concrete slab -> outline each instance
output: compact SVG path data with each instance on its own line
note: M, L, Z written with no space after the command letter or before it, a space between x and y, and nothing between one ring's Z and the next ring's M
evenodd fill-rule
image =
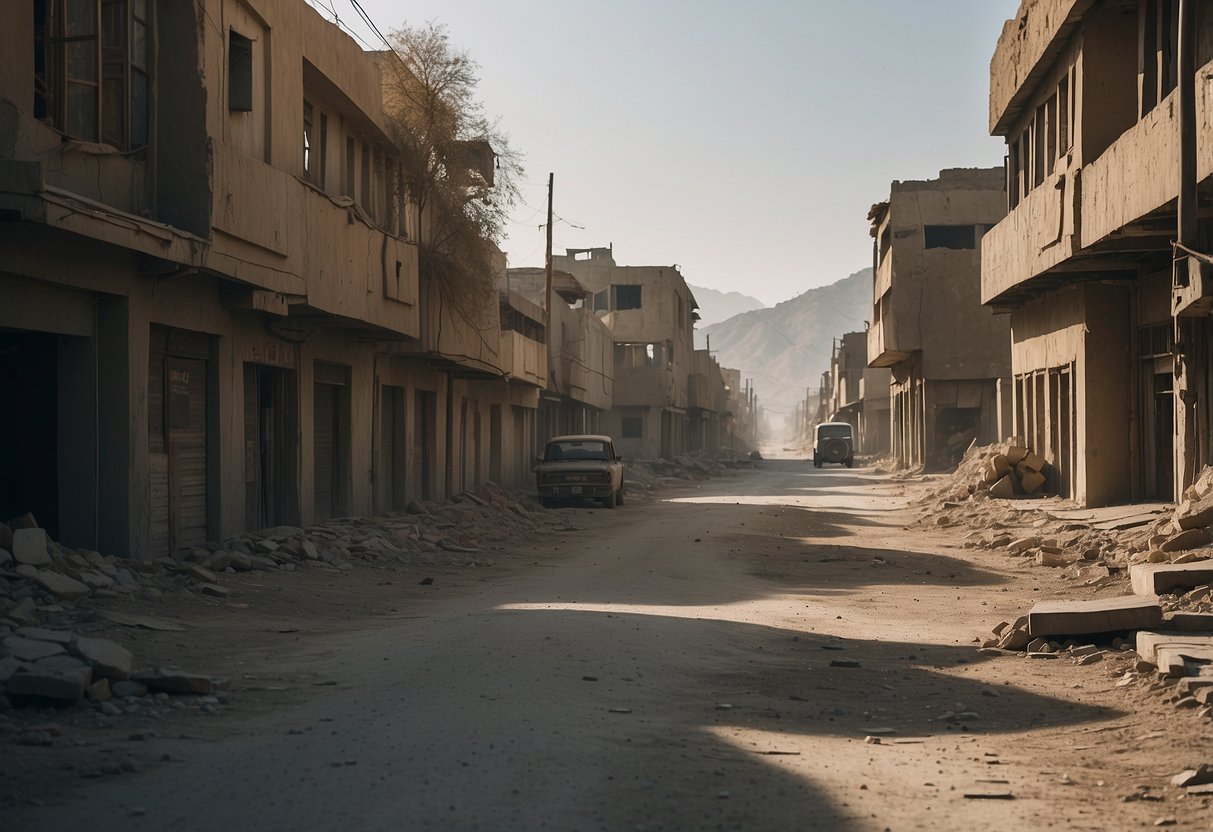
M1161 647L1213 648L1213 632L1192 633L1163 632L1143 630L1137 633L1135 647L1138 654L1144 660L1155 663L1157 650Z
M1046 511L1047 516L1056 520L1080 523L1104 530L1121 530L1146 525L1174 510L1174 506L1164 503L1144 503L1140 504L1071 510L1056 509Z
M1033 606L1028 615L1028 628L1032 637L1089 634L1153 628L1160 626L1163 620L1162 610L1157 597L1134 595L1087 601L1052 601L1040 602Z
M1180 564L1158 563L1145 563L1132 565L1129 570L1133 592L1138 595L1157 595L1167 593L1185 592L1199 586L1213 584L1213 559Z
M1161 645L1157 648L1155 663L1157 665L1159 674L1173 678L1197 675L1200 667L1213 665L1213 640L1206 646Z
M1213 613L1180 612L1164 613L1164 627L1169 630L1174 630L1188 632L1213 632Z

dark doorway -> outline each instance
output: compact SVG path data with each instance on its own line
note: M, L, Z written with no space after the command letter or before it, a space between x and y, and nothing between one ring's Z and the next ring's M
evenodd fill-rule
M406 468L407 462L405 432L405 392L403 387L387 385L382 387L381 398L381 462L380 483L381 491L380 506L387 510L402 510L406 502Z
M58 400L57 338L53 334L0 332L0 390L6 403L0 411L0 521L32 513L41 527L55 538L59 538L59 507L57 426Z
M349 372L347 367L317 361L314 389L314 420L313 424L314 442L314 513L316 521L343 515L346 510L347 483L349 479L349 430L350 408L348 381Z
M1168 373L1156 373L1153 377L1153 445L1155 474L1151 496L1155 499L1163 501L1171 501L1174 496L1174 409L1173 374Z
M431 391L417 390L415 394L415 419L414 436L415 456L419 470L419 489L421 499L432 499L435 492L434 475L434 468L436 453L436 426L437 422L436 393Z
M297 522L297 459L296 438L298 434L297 380L294 371L246 364L244 370L245 424L246 527L251 530Z

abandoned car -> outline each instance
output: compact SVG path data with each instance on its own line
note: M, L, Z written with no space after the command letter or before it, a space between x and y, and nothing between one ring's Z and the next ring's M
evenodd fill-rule
M535 469L539 499L543 505L550 507L561 503L587 499L600 501L607 509L622 504L624 495L623 460L616 454L612 438L600 435L557 436L549 441Z
M827 422L819 424L815 427L812 454L813 465L819 469L826 462L842 464L849 468L854 464L854 448L852 426L845 422Z

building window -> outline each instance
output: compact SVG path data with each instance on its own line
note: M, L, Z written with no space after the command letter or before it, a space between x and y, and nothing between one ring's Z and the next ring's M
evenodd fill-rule
M126 151L147 145L149 93L148 0L34 0L34 115L67 135L87 141L102 142Z
M228 83L229 109L238 112L251 112L253 108L253 67L252 40L230 29L228 49Z
M936 248L957 249L974 249L976 245L975 228L971 225L925 225L924 230L924 247L928 249Z
M626 310L641 309L641 304L642 286L638 285L624 285L616 284L612 286L614 298L614 310Z
M355 197L355 185L356 143L353 137L347 137L345 151L345 174L344 191L346 196Z
M305 175L310 180L315 181L315 175L316 155L313 148L317 137L314 134L314 110L312 104L305 100L303 106L303 158Z
M643 438L643 417L623 417L621 420L621 430L622 438L629 439L638 439Z

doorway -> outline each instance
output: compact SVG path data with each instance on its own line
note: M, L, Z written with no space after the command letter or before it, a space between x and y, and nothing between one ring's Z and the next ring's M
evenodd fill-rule
M251 364L244 364L244 400L246 515L246 529L253 530L297 522L297 452L296 439L298 432L297 378L293 371Z

